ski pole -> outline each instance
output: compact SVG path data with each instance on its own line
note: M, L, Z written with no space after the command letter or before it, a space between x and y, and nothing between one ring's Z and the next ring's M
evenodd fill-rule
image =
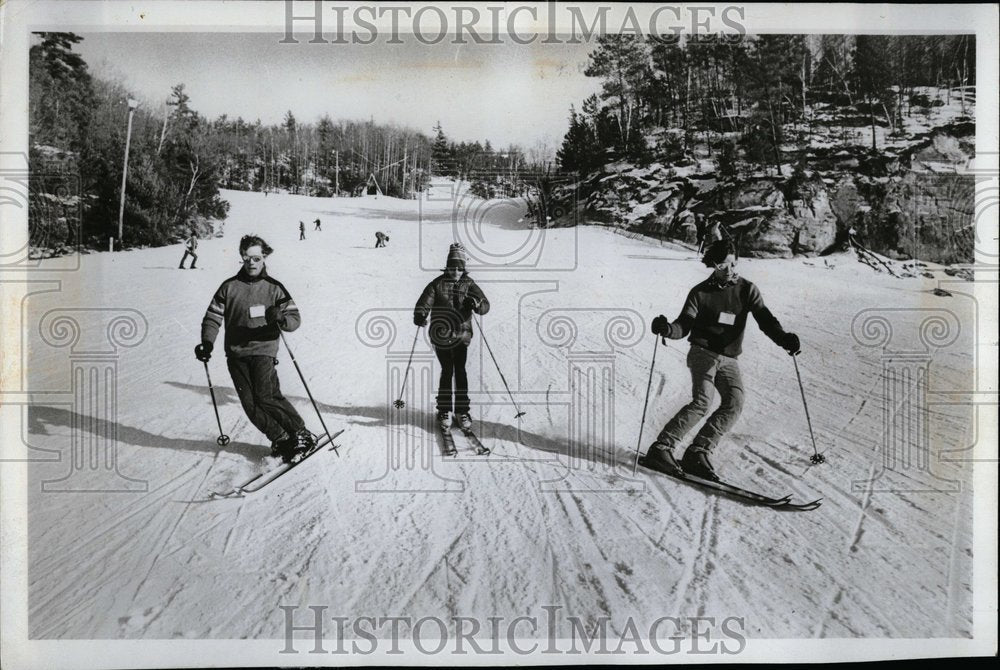
M221 424L216 399L214 393L214 389L209 372L207 361L203 361L204 366L212 400L214 410L220 435L217 439L217 444L220 446L226 446L230 441L230 437L224 433Z
M802 399L808 426L814 450L814 454L810 458L810 462L814 464L821 464L825 462L825 457L818 452L812 426L803 385L798 366L796 356L792 355L793 361Z
M392 404L398 409L405 407L405 403L402 399L411 364L412 358L418 338L420 330L417 328L411 348L406 369L399 394L399 397Z
M644 402L639 434L635 457L633 465L632 475L635 476L639 457L639 453L641 448L642 438L648 403L655 366L656 355L660 337L654 338L654 350L651 363L649 377L646 394Z
M515 418L515 419L525 415L527 413L520 410L520 409L513 397L505 378L494 356L484 332L479 317L473 313L481 336L484 342L505 387L513 405L514 405L517 412Z
M279 327L278 331L283 343L291 358L294 366L298 373L312 405L317 414L320 422L333 450L339 455L337 448L329 431L326 426L322 416L305 380L304 376L299 366L291 349L288 344L283 332Z

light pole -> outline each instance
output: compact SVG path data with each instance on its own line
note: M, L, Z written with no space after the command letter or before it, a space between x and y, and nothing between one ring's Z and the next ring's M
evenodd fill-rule
M335 170L335 197L339 197L339 151L335 150L334 149L336 165Z
M137 100L129 98L127 102L129 110L125 151L124 158L120 203L118 226L118 239L119 247L121 249L123 233L123 218L125 201L126 181L132 124L133 117L135 110L139 104Z

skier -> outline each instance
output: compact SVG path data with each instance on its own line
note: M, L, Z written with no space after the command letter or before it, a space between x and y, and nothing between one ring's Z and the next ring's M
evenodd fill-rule
M748 314L752 314L763 332L792 356L800 352L800 339L794 334L786 332L764 303L759 290L753 283L737 275L734 251L726 240L717 240L709 246L702 259L705 265L714 269L711 276L691 289L679 317L673 323L661 314L652 321L652 333L666 338L679 339L689 335L690 347L686 361L692 377L692 399L663 428L647 452L645 461L650 467L675 476L685 473L708 480L720 481L708 459L714 447L740 415L745 396L737 358L740 354ZM721 396L721 405L708 419L678 462L673 455L674 447L707 412L712 402L716 388Z
M264 261L274 250L262 239L254 234L242 237L239 248L244 265L237 274L224 282L215 293L202 321L201 342L194 350L199 361L207 362L210 358L220 326L225 325L225 349L228 367L243 408L251 422L271 440L272 455L291 463L297 453L310 450L316 444L313 435L306 429L302 418L282 394L275 369L280 329L290 333L300 326L300 314L293 300L283 285L268 275Z
M192 228L190 232L190 235L185 242L185 251L179 266L179 269L185 269L184 263L189 255L193 258L189 269L196 269L197 256L196 251L198 243L197 237L194 229Z
M317 218L314 223L315 223L314 231L321 231L321 222L319 218Z
M376 234L376 239L375 248L384 247L386 246L386 242L391 238L379 230Z
M430 321L430 338L441 366L441 373L436 401L437 419L442 430L447 431L451 426L451 414L453 410L462 430L472 430L467 374L465 369L468 347L472 337L472 311L484 316L490 310L490 304L483 292L466 271L466 254L461 244L455 243L450 246L443 274L430 282L423 291L415 306L413 320L416 327L424 327Z
M305 226L304 222L300 221L299 225L300 235L299 241L307 239L306 238L305 231Z

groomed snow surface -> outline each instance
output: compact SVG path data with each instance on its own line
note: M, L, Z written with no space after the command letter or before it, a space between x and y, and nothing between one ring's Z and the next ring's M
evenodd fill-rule
M741 261L740 272L759 286L771 310L804 341L799 363L823 465L810 466L812 449L792 360L749 323L741 362L746 389L744 414L715 452L715 467L733 484L802 502L823 497L819 510L800 514L754 507L644 471L630 475L654 346L647 324L659 312L675 319L689 288L708 274L692 252L587 226L546 231L528 229L519 204L451 197L453 185L439 182L420 202L380 197L329 199L225 191L232 208L222 237L201 242L197 270L177 270L183 246L85 255L60 292L35 294L27 304L31 325L52 309L76 307L138 310L149 327L140 345L118 349L116 376L99 388L116 388L116 412L100 414L100 399L31 406L23 439L51 460L29 466L29 635L35 639L112 638L283 639L285 606L302 606L298 621L309 623L308 605L327 606L326 616L476 617L543 616L547 604L592 626L606 616L609 635L620 636L629 618L644 632L658 617L742 617L749 638L874 637L970 637L972 564L971 464L963 463L976 439L969 407L939 404L919 412L928 396L899 369L926 373L930 391L968 390L974 369L972 285L954 281L948 298L931 294L938 280L887 278L849 258ZM346 428L339 453L320 453L268 488L244 499L198 502L261 469L268 442L244 417L225 366L220 339L210 367L228 446L220 446L204 368L193 356L202 317L215 288L238 270L238 239L253 231L275 247L268 270L288 288L303 314L303 325L287 338L330 431ZM419 338L402 411L392 408L414 337L410 310L457 238L484 267L472 272L494 305L481 325L524 416L519 419L478 333L468 356L477 431L493 455L477 458L458 434L459 457L444 460L430 422L438 368L425 339ZM690 396L685 341L658 346L642 449ZM33 325L26 334L30 349L29 389L71 389L69 351ZM100 492L116 480L101 463L70 471L74 425L81 449L114 435L118 473L147 485L144 492ZM277 368L284 392L315 432L321 428L286 349ZM943 309L955 317L947 339L920 324ZM891 328L891 340L882 347L877 321L861 329L861 318L878 313ZM71 473L76 492L42 490ZM387 248L374 249L376 229L391 236ZM308 240L298 241L298 221L306 222Z

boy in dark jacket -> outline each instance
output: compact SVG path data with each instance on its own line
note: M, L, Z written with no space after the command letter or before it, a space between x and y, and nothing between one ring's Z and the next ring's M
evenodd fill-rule
M263 239L253 235L242 237L240 248L243 266L239 273L224 282L215 293L202 321L201 342L194 350L198 360L207 362L210 358L219 329L224 323L227 364L243 408L251 422L272 441L272 454L288 462L292 461L297 453L311 449L314 445L314 437L306 428L300 415L282 395L275 367L280 329L290 333L300 326L299 311L285 287L266 273L265 259L273 250Z
M671 475L685 473L705 479L719 481L709 459L711 451L740 415L744 397L743 385L737 359L741 352L742 341L748 315L752 314L763 332L792 356L800 352L799 337L786 332L765 305L758 289L753 283L736 275L734 253L727 241L719 240L711 244L701 260L705 265L714 269L711 276L691 289L679 317L673 323L661 314L652 321L652 333L672 340L689 336L691 345L686 362L692 377L693 398L664 427L646 454L646 464ZM721 404L704 424L678 463L672 453L675 446L708 411L717 388L721 396Z
M430 323L430 338L441 366L441 374L436 402L438 422L443 430L450 428L450 413L454 412L461 428L467 430L472 428L467 374L465 369L468 347L472 337L472 311L483 316L489 311L491 305L482 291L466 272L466 255L463 247L457 243L451 245L443 274L429 283L416 303L413 320L416 326L422 327ZM452 396L454 378L454 401Z

